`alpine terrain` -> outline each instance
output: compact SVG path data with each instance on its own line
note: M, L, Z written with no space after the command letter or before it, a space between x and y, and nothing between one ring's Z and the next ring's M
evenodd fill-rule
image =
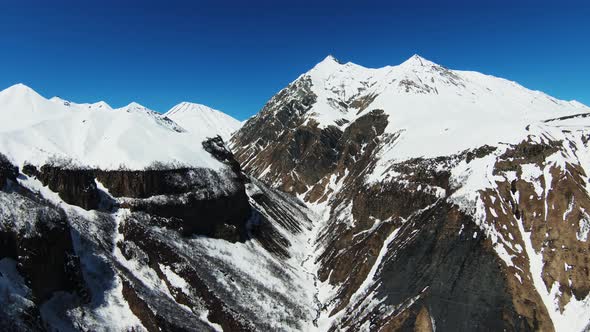
M135 103L115 110L105 103L79 104L56 97L47 99L21 83L0 91L0 331L590 331L590 108L578 102L559 100L507 80L474 72L452 70L415 55L400 65L372 69L328 57L272 97L260 112L243 123L204 105L182 102L163 115Z

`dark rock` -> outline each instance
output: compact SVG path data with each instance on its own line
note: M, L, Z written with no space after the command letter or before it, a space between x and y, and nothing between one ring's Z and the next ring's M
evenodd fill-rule
M135 211L142 211L158 217L171 218L182 221L171 226L186 235L197 234L226 239L233 242L246 240L246 223L250 215L250 207L244 185L245 177L232 172L216 171L209 169L187 169L132 171L96 171L97 179L116 197L121 197L122 206Z
M60 197L67 203L81 207L87 210L97 209L99 207L100 197L95 180L95 176L93 170L83 169L66 169L55 166L43 165L38 175L38 179L53 191L58 193Z
M0 153L0 189L2 189L6 184L8 179L9 180L16 181L16 179L18 175L18 167L14 166L4 155Z
M144 198L161 195L176 195L192 191L205 190L212 190L216 187L221 187L225 181L235 180L236 176L230 177L210 169L200 168L175 168L177 169L145 170L112 170L108 171L98 170L93 171L98 181L108 189L109 193L115 197Z
M466 158L466 162L469 163L474 159L481 158L488 155L496 150L497 148L492 146L486 145L485 144L484 146L471 150L467 152L465 158Z
M181 277L189 283L194 294L193 300L182 296L182 302L187 306L192 307L196 306L194 299L200 299L199 305L204 305L209 312L208 320L222 326L225 331L252 331L251 323L238 313L232 310L225 302L231 303L230 299L220 297L221 294L215 293L197 271L202 267L189 264L186 260L195 259L199 257L184 257L184 253L176 251L171 242L163 241L153 234L152 220L149 216L142 214L133 214L119 230L124 235L126 246L130 243L146 255L149 266L156 271L161 278L166 280L159 267L160 264L170 266L184 262L185 269L174 271ZM160 313L152 311L149 307L149 293L141 290L141 282L135 282L127 285L124 295L126 299L131 302L133 312L144 322L151 326L163 327L165 331L167 326L175 326L170 323L172 317L164 317L165 312ZM180 300L178 293L174 299ZM201 328L196 330L205 330Z
M242 176L242 172L241 167L239 163L235 158L232 152L227 149L225 144L223 140L220 136L215 136L217 137L210 138L202 142L203 148L208 152L215 158L225 164L230 166L236 175Z
M198 234L227 240L233 242L246 240L247 236L246 224L251 212L247 196L244 191L237 191L226 196L204 198L194 192L189 192L181 198L172 197L164 201L136 200L128 202L122 205L129 208L133 211L141 211L156 216L181 220L181 227L177 229L184 235Z
M25 165L23 167L22 172L30 177L34 177L39 178L39 171L37 167L31 164L27 163L25 163Z

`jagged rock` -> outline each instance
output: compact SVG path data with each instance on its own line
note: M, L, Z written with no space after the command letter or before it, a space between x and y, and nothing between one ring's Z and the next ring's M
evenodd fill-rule
M37 167L31 164L27 163L25 163L22 170L23 174L25 174L30 177L34 177L38 178L40 173Z
M8 179L15 181L17 176L18 176L18 167L14 166L4 155L0 153L0 189L2 189L6 184Z
M221 136L217 136L206 140L202 142L203 148L208 152L215 158L220 161L230 166L236 175L241 176L242 172L240 164L235 158L233 154L227 148Z

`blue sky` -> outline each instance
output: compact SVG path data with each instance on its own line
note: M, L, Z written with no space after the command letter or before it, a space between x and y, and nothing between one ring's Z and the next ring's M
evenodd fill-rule
M117 108L134 100L161 113L181 101L204 103L243 120L256 113L271 96L330 53L342 61L351 61L370 68L400 63L415 53L449 68L475 70L514 80L530 88L541 90L562 99L576 99L590 106L590 4L586 1L476 1L460 0L444 1L288 1L109 1L23 1L0 2L0 89L22 81L47 97L55 95L77 102L105 101Z

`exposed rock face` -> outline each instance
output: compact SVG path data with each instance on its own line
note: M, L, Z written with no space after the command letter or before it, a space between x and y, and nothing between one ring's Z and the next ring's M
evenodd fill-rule
M156 216L178 219L177 229L186 235L197 234L226 239L233 242L246 240L246 224L251 212L248 198L245 192L245 184L248 180L243 174L239 165L220 137L216 137L203 142L205 149L221 162L229 166L229 170L219 171L203 168L167 168L140 170L114 170L66 169L55 166L45 165L38 170L34 165L26 165L22 168L24 173L39 180L50 189L57 192L65 202L89 210L104 209L111 210L118 205L136 211L143 211ZM101 205L101 192L97 186L97 180L116 199ZM7 167L5 171L1 171L0 178L7 176L15 177L18 171Z
M332 150L342 133L338 128L334 127L324 130L319 130L314 122L304 126L301 116L309 110L315 101L316 97L311 90L311 81L307 79L301 79L293 83L271 99L257 117L258 121L247 121L244 130L239 130L232 139L232 147L237 159L245 170L256 178L262 175L268 165L273 164L276 168L267 178L283 189L289 192L304 192L307 181L315 181L335 163L337 157ZM306 163L305 168L312 168L315 172L309 172L310 180L302 179L297 181L294 177L298 163ZM298 129L293 131L287 129Z
M373 149L376 143L375 139L382 134L387 124L387 116L380 110L373 110L362 116L343 131L335 126L329 126L323 129L318 127L318 123L312 121L305 124L298 122L290 122L288 126L275 129L271 126L265 128L261 136L254 130L261 125L256 124L267 121L266 117L262 116L237 133L233 140L234 148L238 159L244 166L245 171L290 193L297 194L307 192L310 186L314 185L337 169L342 171L351 164L359 161L366 149ZM276 135L280 136L264 142L263 137ZM272 99L270 103L280 101ZM291 101L290 105L299 103Z
M229 166L236 176L240 177L246 181L246 177L242 177L242 171L240 163L236 159L232 152L227 149L226 145L221 136L215 136L217 137L210 138L202 142L203 148L208 152L216 159L221 162Z
M498 268L501 263L490 247L485 244L485 236L472 236L480 231L469 217L445 203L437 203L425 211L415 215L398 229L387 247L388 253L384 256L378 278L381 283L372 285L368 292L376 292L376 297L384 301L379 305L372 307L362 300L347 310L350 315L341 324L355 330L368 323L372 330L399 330L406 326L415 329L420 325L420 311L428 307L428 321L432 321L440 330L476 330L482 328L493 330L534 330L534 326L528 326L524 318L515 310L510 297L506 290L506 285L502 271ZM391 308L384 316L381 310L385 308ZM373 320L369 317L382 317ZM465 225L460 233L461 225Z
M180 221L176 227L184 235L198 234L218 238L222 238L233 242L246 240L246 222L250 216L251 210L242 184L240 190L231 191L218 195L214 195L206 190L194 190L176 195L169 195L144 199L121 199L121 206L132 211L142 211L157 216L176 219Z
M61 198L67 203L79 206L87 210L97 209L100 199L96 184L94 180L94 171L85 169L65 169L55 166L45 165L40 168L38 175L39 180L53 191L58 192Z
M8 179L9 180L15 181L18 174L18 167L15 166L11 164L9 160L4 155L0 153L0 189L2 189L6 184Z
M215 158L228 165L230 169L222 172L205 169L193 169L189 168L136 171L96 171L97 180L108 189L109 193L118 198L122 207L131 209L131 211L143 211L155 216L177 219L181 222L174 225L184 235L198 234L233 241L245 241L247 237L246 223L252 211L245 190L246 177L242 174L240 166L229 151L225 147L220 137L206 140L203 145Z

